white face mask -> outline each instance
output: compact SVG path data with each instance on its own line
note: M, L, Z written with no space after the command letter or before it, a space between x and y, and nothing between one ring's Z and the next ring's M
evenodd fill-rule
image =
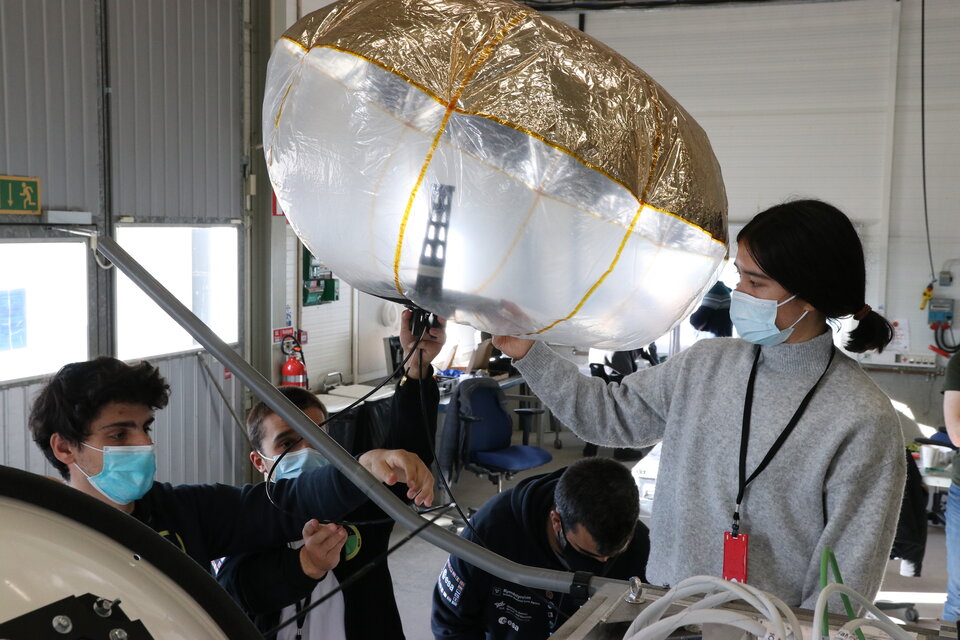
M807 310L788 328L781 330L776 326L777 308L794 299L796 295L792 296L780 303L775 300L760 299L738 291L733 291L731 295L730 314L731 320L740 337L752 343L762 345L777 345L787 340L792 333L794 328L807 314Z

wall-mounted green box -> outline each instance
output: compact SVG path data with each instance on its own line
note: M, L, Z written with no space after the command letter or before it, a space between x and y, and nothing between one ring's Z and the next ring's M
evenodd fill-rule
M307 249L304 246L302 265L303 299L302 306L312 306L339 300L339 280L333 277L331 271Z
M339 279L333 278L315 280L305 280L303 283L303 306L311 306L339 300Z

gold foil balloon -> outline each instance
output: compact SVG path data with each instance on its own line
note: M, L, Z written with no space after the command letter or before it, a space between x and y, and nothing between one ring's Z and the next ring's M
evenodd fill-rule
M726 252L726 198L719 167L704 132L662 87L615 52L578 31L526 7L506 0L343 0L304 17L278 41L269 64L264 103L264 147L270 177L280 204L303 243L352 286L374 295L416 305L483 330L576 345L621 349L647 344L686 316L712 281Z

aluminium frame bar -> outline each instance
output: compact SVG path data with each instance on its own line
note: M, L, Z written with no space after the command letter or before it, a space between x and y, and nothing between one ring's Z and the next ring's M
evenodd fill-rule
M111 238L90 234L90 247L112 262L175 321L234 374L249 388L391 517L409 530L413 531L424 525L424 519L408 507L373 476L330 436L312 422L242 357L232 349ZM573 573L527 566L508 560L433 523L417 534L426 541L500 578L527 587L570 594L573 585ZM627 581L592 576L587 587L591 596L606 584L617 583L627 587Z

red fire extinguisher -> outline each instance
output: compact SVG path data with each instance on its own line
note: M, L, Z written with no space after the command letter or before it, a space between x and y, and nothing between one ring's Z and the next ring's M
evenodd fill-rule
M308 381L306 368L302 348L298 340L291 336L286 336L281 344L281 348L284 354L288 355L288 358L281 368L281 386L292 386L304 388L308 388Z

